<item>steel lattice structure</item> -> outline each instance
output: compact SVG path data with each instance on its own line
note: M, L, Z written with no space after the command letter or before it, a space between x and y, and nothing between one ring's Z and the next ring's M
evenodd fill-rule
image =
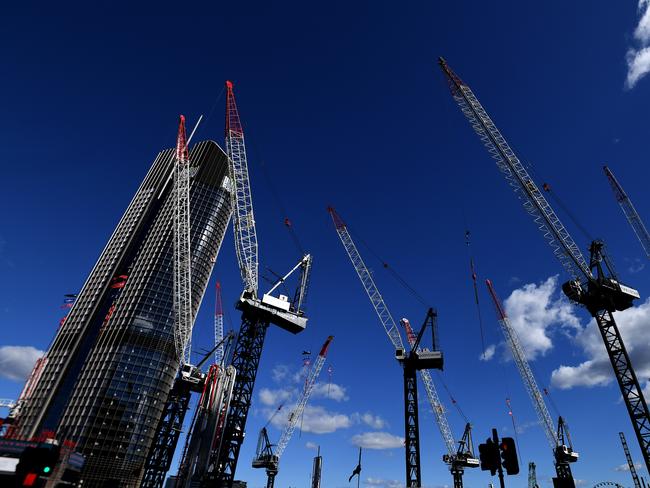
M528 483L528 488L539 488L539 486L537 482L536 473L536 466L534 462L530 462L529 464Z
M619 436L622 444L630 472L633 479L634 485L635 488L641 488L641 483L628 447L625 436L623 432L619 432Z
M305 381L305 385L299 401L290 415L288 424L283 431L275 452L276 458L280 459L290 440L297 424L303 413L312 392L317 379L325 362L329 346L334 336L329 336L323 345L315 362L312 366Z
M234 95L232 82L226 81L227 92L226 105L226 151L230 159L233 188L232 194L233 200L233 224L235 236L236 253L243 282L246 289L252 291L256 294L258 289L258 247L252 201L252 195L248 169L244 135Z
M447 418L444 407L441 402L434 383L428 370L420 370L420 376L424 384L428 399L435 417L439 429L449 456L451 457L456 455L456 442L451 431ZM405 328L408 342L411 347L416 343L416 337L408 320L401 320Z
M224 332L223 311L221 295L221 285L219 281L216 284L215 313L214 320L214 335L215 345L218 345L214 355L215 359L215 364L221 364L224 353L224 347L222 343L224 336Z
M640 298L637 291L619 283L602 251L603 245L600 241L593 241L590 248L591 256L588 267L577 245L541 193L521 163L485 111L471 90L449 67L441 57L440 65L448 81L453 97L511 185L523 201L525 209L531 214L551 246L555 255L574 280L563 285L563 290L571 300L584 306L595 319L602 337L640 446L646 466L650 471L650 413L612 313L616 310L623 310L632 306L632 300ZM603 263L607 264L611 276L604 275ZM596 277L591 270L597 270Z
M174 267L174 335L175 345L181 367L190 362L191 339L193 320L192 306L190 236L190 165L185 125L185 117L181 114L179 125L176 149L176 160L174 166L174 235L173 239Z
M403 351L404 347L400 333L394 320L387 306L359 252L349 233L345 224L333 208L330 207L328 210L332 218L338 234L348 255L377 314L384 329L396 351Z
M641 244L648 258L650 258L650 235L631 201L611 171L607 166L604 166L604 170L618 203Z
M472 91L447 65L441 58L440 65L448 80L453 97L494 160L508 182L523 202L523 206L532 217L551 246L555 255L570 275L576 278L585 274L590 276L590 270L578 247L516 155L490 118Z

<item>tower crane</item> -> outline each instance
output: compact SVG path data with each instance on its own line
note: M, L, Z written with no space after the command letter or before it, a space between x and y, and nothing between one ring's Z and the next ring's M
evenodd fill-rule
M327 355L328 349L334 336L329 336L323 345L315 362L312 366L307 376L301 396L297 404L289 415L288 422L274 451L273 446L269 441L268 432L265 426L260 432L255 457L252 462L252 468L265 468L267 476L267 488L273 488L275 477L278 472L280 459L288 444L292 436L296 426L303 414L305 408L324 363Z
M231 488L233 481L241 445L244 439L247 416L251 403L253 390L267 329L271 323L296 335L306 328L307 320L302 308L307 289L312 261L311 255L307 254L262 297L258 298L258 245L252 201L252 197L243 129L235 99L232 82L226 81L226 109L225 140L232 182L233 225L236 254L244 288L236 307L242 312L240 329L233 351L232 365L237 372L230 403L227 410L219 417L218 436L212 449L208 470L202 481L202 487ZM273 292L299 269L298 288L291 300L286 295L272 296Z
M605 165L603 168L618 203L641 244L648 258L650 258L650 235L639 215L629 198L609 168Z
M539 488L536 475L536 466L534 462L530 462L529 464L528 483L528 488Z
M474 457L472 450L470 427L466 426L465 432L457 450L436 391L427 369L442 369L443 361L442 352L418 348L426 326L431 325L433 335L435 314L431 308L417 337L411 332L413 342L409 341L411 348L409 355L405 351L401 336L396 324L356 246L344 222L331 206L328 210L332 218L337 232L387 335L395 350L395 357L402 366L404 371L405 446L406 450L406 488L422 486L421 482L417 390L416 371L420 371L429 399L448 451L443 460L451 465L456 488L462 487L462 466L471 467L478 466L478 461Z
M424 384L428 399L431 406L447 452L443 457L443 461L449 465L454 482L454 488L462 488L464 468L474 468L480 465L479 459L475 458L471 433L471 424L467 423L462 437L457 447L446 416L445 410L441 402L430 374L428 370L424 369L420 371L420 376ZM417 338L408 320L401 318L401 322L405 329L408 343L412 348L418 343ZM427 318L435 321L437 317L436 313L430 310ZM419 354L427 351L424 349L418 349Z
M574 451L570 439L567 434L568 445L564 443L565 432L568 432L562 417L559 417L558 430L554 431L554 424L528 362L523 348L517 333L512 326L501 302L498 297L491 281L486 279L486 284L495 307L498 320L507 343L511 351L524 385L553 452L555 466L557 477L553 483L560 483L562 487L576 487L571 471L570 463L576 462L580 455Z
M650 413L614 317L613 312L624 310L633 306L633 300L640 298L638 291L619 282L611 264L604 252L604 244L600 241L593 241L589 247L590 259L588 264L576 244L523 165L471 90L450 68L444 59L440 58L439 63L449 84L452 96L491 155L507 181L512 187L552 248L555 255L572 279L561 287L569 299L585 307L594 318L604 343L641 449L646 466L650 471Z
M623 432L619 432L619 435L622 446L623 447L630 473L633 479L634 488L642 488L640 479L636 471L636 467L635 466L628 447L625 436Z

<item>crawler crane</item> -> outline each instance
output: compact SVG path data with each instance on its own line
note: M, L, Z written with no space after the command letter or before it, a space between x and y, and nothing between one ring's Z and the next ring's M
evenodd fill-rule
M227 409L219 416L218 433L210 455L208 470L202 481L202 487L232 488L241 445L244 441L246 421L251 403L255 381L268 326L273 324L296 335L306 328L307 319L302 309L307 290L312 260L311 255L307 254L263 296L258 298L258 246L243 129L234 95L232 82L226 81L226 115L225 134L226 152L228 156L232 183L233 228L236 253L244 288L236 307L242 312L240 329L233 351L232 365L236 371L231 400ZM277 297L272 295L296 270L300 270L297 289L292 300L282 294Z

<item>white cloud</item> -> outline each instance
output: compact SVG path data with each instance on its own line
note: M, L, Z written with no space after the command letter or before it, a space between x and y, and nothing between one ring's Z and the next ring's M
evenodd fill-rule
M492 345L487 346L484 352L483 352L479 355L479 359L482 361L489 361L494 357L496 350L496 345L494 344L490 344Z
M350 398L347 395L346 388L340 385L333 383L325 383L317 382L314 386L314 388L311 394L311 398L325 398L333 400L338 402L342 401L346 401Z
M281 382L286 378L289 373L289 367L285 365L277 365L272 368L271 374L273 381L277 382Z
M553 347L551 338L552 328L571 330L580 329L580 323L574 312L574 307L558 290L558 276L556 275L539 284L527 284L520 288L514 290L503 303L511 324L517 333L527 358L533 361L538 355L543 355Z
M368 486L373 486L383 488L404 488L404 483L397 480L388 480L377 478L368 477L363 483Z
M381 429L385 428L388 424L383 418L378 415L373 415L370 411L362 414L358 413L355 413L351 416L355 423L363 423L374 429Z
M261 403L267 406L276 406L292 397L292 393L291 390L281 389L274 390L267 388L262 388L259 393L259 396Z
M402 437L396 436L386 432L366 432L361 434L358 434L352 437L351 441L354 446L370 449L375 449L380 450L385 449L404 448L404 438Z
M579 386L591 387L609 385L614 379L614 374L601 337L594 319L588 325L577 334L575 340L588 358L578 365L562 365L553 371L551 379L552 384L562 389L567 389ZM650 298L640 305L614 314L616 321L637 376L641 383L645 384L644 393L648 390L650 374L650 337L647 333L647 328L650 323Z
M309 441L307 442L306 442L305 446L307 449L316 450L317 450L319 446L316 443Z
M15 381L25 381L29 376L37 359L43 355L45 352L30 346L0 346L0 376Z
M352 425L352 419L347 415L336 412L331 412L320 406L314 406L306 405L302 418L299 420L298 427L304 432L309 432L319 434L331 433L337 430L347 428ZM276 415L270 422L278 429L284 429L288 421L288 416L292 413L287 413L287 415ZM292 405L291 408L287 408L287 412L293 412L295 405Z
M628 67L628 71L625 85L629 89L633 88L639 80L645 76L650 70L650 0L639 0L638 8L640 15L639 22L634 32L634 37L638 44L638 48L630 48L626 55L626 59Z
M628 464L624 463L614 468L614 471L621 472L629 472L630 468ZM634 463L635 468L637 471L645 469L645 468L641 463L637 462L638 463Z

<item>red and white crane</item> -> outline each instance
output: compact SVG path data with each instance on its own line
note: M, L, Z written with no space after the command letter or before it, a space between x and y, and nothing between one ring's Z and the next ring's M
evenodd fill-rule
M562 432L567 429L561 416L559 419L558 432L554 431L554 424L543 398L527 359L522 345L517 333L512 326L501 302L498 297L491 281L486 279L487 288L494 304L500 326L520 374L522 381L532 403L553 453L557 477L567 483L574 484L570 463L577 462L579 455L573 449L570 439L568 445L564 445Z
M329 336L323 345L316 359L309 371L300 397L296 405L289 415L287 424L284 429L275 450L269 440L266 427L263 428L260 433L255 457L252 463L252 468L265 468L267 475L267 488L273 488L274 484L274 479L278 472L280 458L283 454L303 413L325 361L330 344L334 336Z
M641 388L613 314L633 306L633 301L640 298L638 291L619 282L615 272L604 251L604 242L594 240L589 247L590 259L588 264L579 248L521 162L467 84L449 67L444 59L440 58L439 64L448 82L452 96L505 177L552 248L555 255L573 279L561 287L569 299L585 307L595 320L614 371L647 468L650 470L650 413Z

